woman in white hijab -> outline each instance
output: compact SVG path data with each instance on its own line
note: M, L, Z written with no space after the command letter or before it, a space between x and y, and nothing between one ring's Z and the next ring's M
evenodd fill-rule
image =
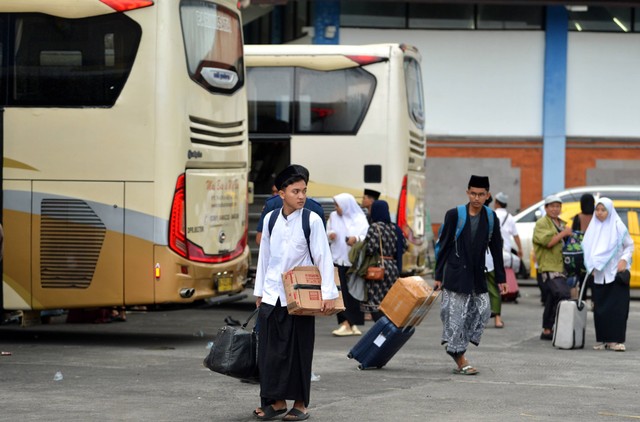
M618 215L611 200L607 198L601 198L596 202L595 217L591 221L585 234L582 244L584 252L585 265L589 273L593 272L594 280L593 294L595 331L598 344L593 347L597 350L604 350L625 351L625 339L630 297L629 285L630 281L630 267L634 244L626 227Z
M336 336L362 335L357 326L364 324L364 315L360 308L360 302L349 294L347 280L348 282L347 270L353 265L349 260L349 251L356 242L363 240L366 235L369 225L365 214L356 201L353 195L346 193L341 193L333 197L336 209L331 213L326 227L334 264L338 269L342 294L346 310L336 315L340 326L331 333Z

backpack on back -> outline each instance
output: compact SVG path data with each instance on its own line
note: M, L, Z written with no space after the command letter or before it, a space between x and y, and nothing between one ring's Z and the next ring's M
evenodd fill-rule
M568 277L577 277L581 276L585 273L584 262L584 252L581 243L584 236L583 232L579 231L573 231L572 235L567 237L564 242L562 250L565 271Z
M458 216L454 240L456 242L462 231L466 223L467 212L466 209L466 205L460 205L456 207ZM487 217L489 226L488 241L491 242L493 231L494 224L494 220L493 216L494 214L493 210L485 205L483 205L487 212ZM434 250L436 263L437 263L438 258L441 247L441 235L444 224L440 226L438 233L438 239L436 242Z

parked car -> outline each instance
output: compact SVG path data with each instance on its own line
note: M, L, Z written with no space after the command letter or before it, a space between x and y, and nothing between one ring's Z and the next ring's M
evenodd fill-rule
M580 197L585 193L592 193L596 199L600 197L607 197L613 200L616 208L621 218L627 225L636 245L634 253L632 272L632 287L640 287L640 231L638 227L638 214L640 210L640 186L596 186L573 188L555 194L563 200L563 207L560 218L571 225L573 217L580 212ZM527 208L514 216L519 236L522 244L525 266L534 276L535 270L531 272L531 260L525 257L532 257L532 239L535 222L544 215L544 199Z

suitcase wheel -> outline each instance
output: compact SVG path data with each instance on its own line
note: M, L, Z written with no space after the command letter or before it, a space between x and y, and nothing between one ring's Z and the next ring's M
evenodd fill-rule
M383 368L383 366L377 366L377 369L379 369Z
M348 353L347 358L349 359L353 359L353 355L350 351L350 353Z
M363 365L359 364L361 365L358 365L357 369L360 370L364 370L364 369Z

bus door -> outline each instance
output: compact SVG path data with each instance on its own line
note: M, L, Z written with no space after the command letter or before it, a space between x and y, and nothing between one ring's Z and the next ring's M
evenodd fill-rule
M73 308L75 303L84 307L111 305L124 302L123 268L124 220L124 183L41 181L34 181L32 191L32 254L31 261L32 271L31 282L32 298L40 298L37 303L30 304L32 309ZM55 196L46 192L56 192Z
M291 163L291 139L293 119L294 79L294 67L284 67L247 67L247 78L248 86L247 91L249 115L249 137L251 145L251 166L250 181L254 182L254 192L259 195L270 195L274 177Z

